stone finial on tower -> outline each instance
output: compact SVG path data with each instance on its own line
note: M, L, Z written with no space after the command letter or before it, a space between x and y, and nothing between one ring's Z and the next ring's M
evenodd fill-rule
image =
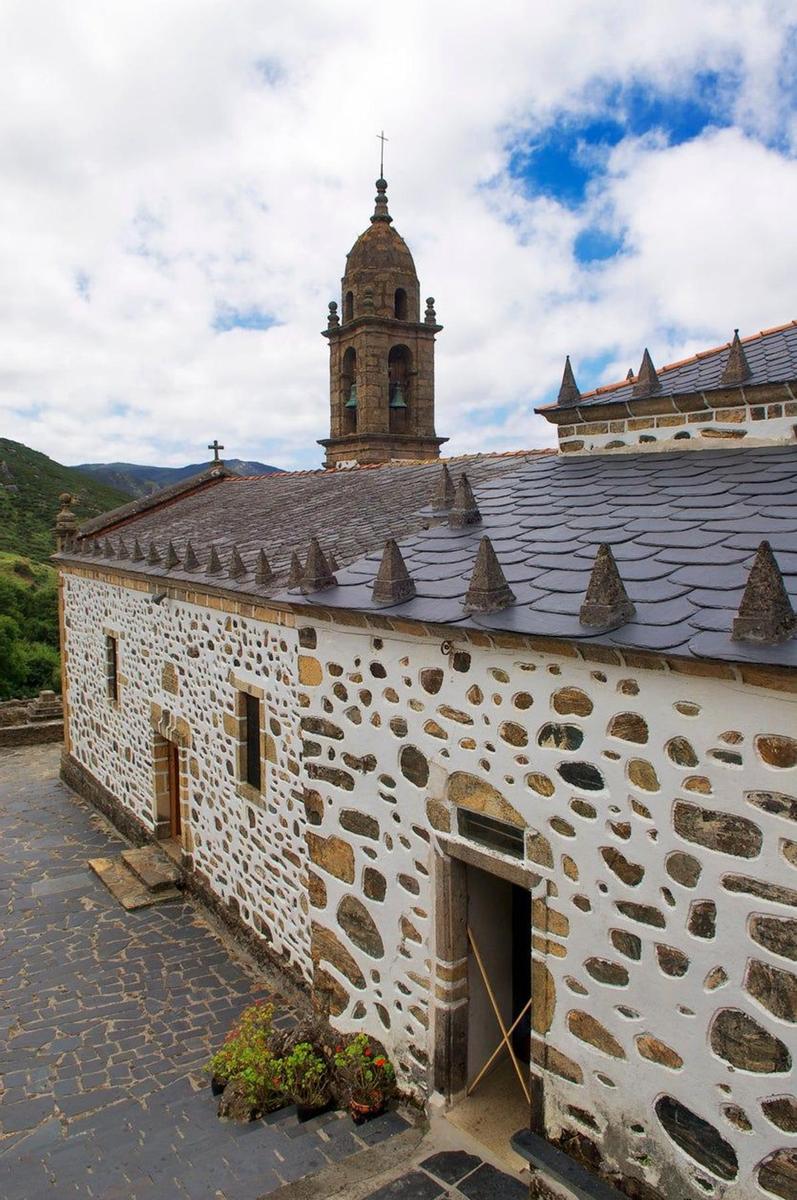
M427 297L424 320L425 324L436 325L437 323L437 317L435 307L435 302L434 297Z
M562 379L557 398L557 404L561 407L566 407L575 406L579 401L581 394L576 382L569 356L567 355L564 367Z
M144 553L137 537L134 537L133 551L130 559L134 562L140 562L144 560Z
M292 592L299 591L301 586L303 572L303 568L300 560L295 550L291 555L288 582L288 590Z
M70 493L64 492L59 497L60 508L55 521L56 549L60 551L66 548L68 540L76 533L78 526L78 520L76 516L71 510L71 506L77 498Z
M230 560L227 573L229 578L234 579L239 579L246 575L247 571L246 567L241 557L236 544L233 544L231 551Z
M640 367L633 386L633 396L639 398L647 397L661 391L661 385L650 354L646 346Z
M399 548L393 538L386 541L379 567L372 589L372 601L379 606L395 605L412 599L416 594L416 587L408 571Z
M447 512L453 507L455 499L455 486L450 473L445 463L443 463L440 470L436 487L431 500L431 506L434 512Z
M631 620L635 612L634 606L627 594L611 549L609 545L603 543L598 549L594 562L585 597L580 610L579 619L581 624L589 627L598 628L621 625Z
M484 536L481 540L464 603L465 611L486 613L498 611L512 604L516 598L505 577L489 537Z
M259 585L264 585L269 583L274 577L274 573L272 570L267 557L262 547L258 553L255 572L255 583Z
M727 361L720 380L721 384L732 385L739 385L751 378L752 372L739 336L738 328L736 329L730 347Z
M328 329L337 329L340 325L340 319L338 315L338 306L335 300L329 302L327 325Z
M195 572L199 567L199 561L194 550L190 539L187 539L183 562L183 569L188 572Z
M180 560L175 548L173 542L169 540L166 552L164 563L165 568L168 570L180 565Z
M789 640L794 634L797 620L784 584L781 572L768 541L764 540L760 544L750 571L737 614L733 621L732 640L773 645Z
M207 575L218 575L222 573L223 569L221 561L215 545L211 546L208 563L206 570Z
M375 208L373 216L371 218L371 223L384 222L389 224L393 221L388 211L387 188L387 183L385 179L380 177L376 182L377 195L375 199Z
M317 592L335 586L337 581L316 537L312 536L304 569L301 577L300 590L305 594Z
M480 523L482 518L467 476L463 471L456 485L453 505L450 512L449 523L453 528L459 528Z

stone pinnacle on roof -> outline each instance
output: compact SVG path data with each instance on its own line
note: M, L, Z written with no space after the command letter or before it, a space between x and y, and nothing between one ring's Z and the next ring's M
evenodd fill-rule
M247 572L246 567L235 544L233 544L231 552L230 561L228 569L228 576L233 579L238 579L243 577Z
M764 540L760 544L750 571L737 614L733 621L732 640L771 645L786 641L794 635L797 620L784 584L781 572L768 541Z
M196 571L199 567L199 561L194 550L190 539L187 539L183 562L183 570L191 572Z
M331 571L334 573L340 570L340 565L333 550L327 557L328 564Z
M635 608L627 594L611 549L607 544L601 544L597 551L584 600L581 606L579 617L580 624L596 628L621 625L631 620L635 613Z
M437 484L431 502L432 509L437 512L448 511L453 507L455 496L455 486L447 466L443 463L439 474Z
M296 552L294 550L291 555L288 583L288 590L293 592L300 590L302 580L303 570L301 562Z
M210 575L217 575L222 573L222 564L215 545L211 546L206 573Z
M150 540L148 553L146 562L147 561L148 565L158 565L161 561L161 557L153 540Z
M317 538L313 537L310 542L305 566L301 577L300 590L305 594L317 592L336 585L337 581L322 550Z
M103 545L102 556L105 558L112 559L117 557L110 539L106 537Z
M561 407L567 407L576 405L580 398L581 394L576 382L572 368L569 355L567 355L563 372L562 380L557 398L557 404Z
M463 472L458 481L456 486L453 506L450 512L449 523L454 529L481 523L482 518L469 482L467 475Z
M132 561L137 562L143 561L144 555L142 548L137 537L134 537L134 543L131 557Z
M640 368L633 387L633 397L645 397L661 391L661 385L647 346L644 351Z
M486 613L498 611L510 605L515 601L515 597L505 577L489 537L482 536L464 603L465 611Z
M412 599L416 594L416 587L408 571L400 550L394 539L390 538L386 541L378 570L372 589L372 598L374 605L383 606L401 603Z
M387 189L387 183L385 179L381 177L376 182L377 194L375 201L375 210L370 222L375 223L379 222L392 223L392 218L388 212Z
M164 564L167 569L172 569L180 564L180 560L172 541L170 540L168 544Z
M91 544L91 552L92 556L96 557L100 557L102 555L102 551L101 546L99 540L94 539Z
M625 379L629 382L633 382L634 378L634 373L633 368L629 368Z
M128 559L130 556L124 539L120 536L118 539L117 550L117 557L124 560Z
M255 583L262 585L267 584L273 579L274 575L264 550L261 548L258 554L255 572Z
M731 343L727 361L720 380L722 384L737 385L745 382L753 375L737 330L736 329Z

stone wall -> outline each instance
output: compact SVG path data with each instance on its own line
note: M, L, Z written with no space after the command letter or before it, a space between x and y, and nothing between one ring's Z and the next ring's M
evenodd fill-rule
M572 420L563 414L557 430L560 450L567 453L644 447L659 448L672 442L678 450L691 443L702 448L712 444L725 445L751 441L782 444L794 441L797 424L797 399L784 387L785 397L779 395L776 402L749 402L711 408L708 403L700 403L698 411L680 411L627 413L625 404L618 404L614 413L606 406L590 420L588 407L581 410L585 420L574 414ZM662 400L632 402L632 408L661 407Z
M615 1172L646 1181L669 1197L794 1195L797 978L797 749L794 697L729 681L525 653L333 626L299 626L304 685L301 689L315 985L342 1031L363 1026L384 1039L405 1078L423 1089L451 995L463 996L462 972L435 951L435 930L459 915L435 913L437 874L446 849L466 844L457 831L457 809L480 811L524 830L524 867L543 883L533 902L533 1061L544 1073L545 1132Z
M57 742L62 740L64 727L62 707L60 697L50 690L45 690L33 699L10 700L0 703L0 748Z
M183 846L193 870L228 908L267 942L273 954L306 979L309 972L309 928L305 890L305 809L297 795L299 769L295 630L289 624L264 621L231 612L237 604L204 597L204 603L168 600L157 606L141 586L118 586L87 573L63 572L64 626L71 756L154 837L156 831L155 738L171 734L181 747ZM263 787L260 796L239 781L239 689L244 687L263 695ZM108 634L118 637L119 704L108 698L105 682L105 639Z

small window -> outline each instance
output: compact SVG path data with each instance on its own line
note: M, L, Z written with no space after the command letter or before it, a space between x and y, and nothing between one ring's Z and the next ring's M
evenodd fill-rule
M344 321L347 322L352 321L354 317L354 299L352 291L348 291L345 296L344 303Z
M106 635L105 643L106 661L106 695L113 704L119 703L118 652L118 640L116 636Z
M402 321L406 321L408 309L407 304L407 294L404 288L399 288L395 290L394 303L394 314L395 318Z
M521 860L524 856L524 837L523 830L511 824L491 818L483 814L464 809L458 809L458 830L460 835L491 849Z
M261 789L260 725L260 699L247 693L243 693L244 707L244 723L245 753L244 762L246 783L257 790Z

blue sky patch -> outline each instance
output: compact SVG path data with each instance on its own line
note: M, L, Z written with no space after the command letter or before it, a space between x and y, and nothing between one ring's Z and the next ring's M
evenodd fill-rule
M235 329L239 329L263 331L279 323L275 317L255 307L246 309L225 308L218 310L213 321L213 329L218 332L225 332Z
M602 173L604 161L612 148L625 138L657 133L671 146L693 139L709 126L718 127L731 125L732 97L738 86L738 78L731 73L704 72L694 77L689 94L666 93L639 83L626 87L618 86L608 89L591 107L590 111L577 115L566 114L525 143L511 148L509 167L512 176L523 181L530 193L548 196L571 208L583 202L590 180Z

